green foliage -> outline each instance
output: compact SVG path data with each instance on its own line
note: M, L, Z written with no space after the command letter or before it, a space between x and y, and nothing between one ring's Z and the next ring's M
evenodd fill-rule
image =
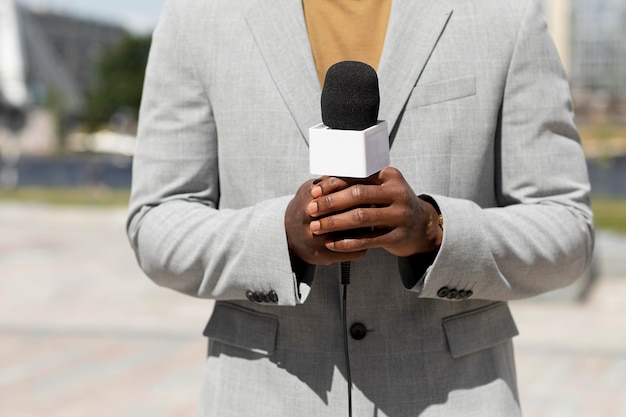
M611 231L622 234L626 234L626 200L621 199L601 198L594 198L592 202L592 208L594 213L595 223L597 228Z
M130 194L129 190L125 189L114 189L103 187L81 187L77 188L57 187L22 187L11 190L0 189L0 202L11 202L42 204L60 206L120 207L126 207L128 203Z
M137 114L139 108L143 86L145 68L147 63L151 41L151 37L142 37L128 36L105 53L96 66L97 80L96 85L88 97L86 126L88 130L93 131L106 124L115 112L123 109L126 113L130 112Z

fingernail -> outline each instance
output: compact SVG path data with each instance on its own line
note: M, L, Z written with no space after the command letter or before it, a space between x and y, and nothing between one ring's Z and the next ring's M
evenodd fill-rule
M317 198L322 195L322 188L319 186L314 186L311 190L311 194L313 198Z
M319 221L312 221L310 224L310 230L314 233L318 232L321 228L321 225Z
M318 211L318 207L317 202L311 202L307 207L307 211L310 216L314 216L317 212Z

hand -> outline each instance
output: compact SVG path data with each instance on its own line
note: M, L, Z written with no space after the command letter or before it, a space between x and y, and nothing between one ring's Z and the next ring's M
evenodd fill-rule
M438 214L431 204L418 198L399 171L389 166L365 180L360 180L332 177L326 177L312 186L311 194L314 199L307 207L307 214L314 219L310 224L310 231L314 236L326 237L325 248L335 252L358 252L380 247L397 256L409 256L415 254L435 251L440 247L443 236L443 232L438 223Z
M319 180L311 180L301 185L299 189L287 208L285 215L285 226L289 250L291 256L295 256L303 261L313 265L327 265L338 262L358 260L365 254L365 250L359 249L355 251L348 250L341 252L329 250L326 246L327 237L312 233L310 226L312 219L307 212L307 208L313 201L313 199L311 191Z

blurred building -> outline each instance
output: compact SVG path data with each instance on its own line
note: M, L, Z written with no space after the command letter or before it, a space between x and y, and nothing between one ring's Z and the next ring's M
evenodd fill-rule
M7 155L19 142L19 152L35 154L48 154L58 149L61 139L82 120L86 111L87 96L97 80L95 66L106 50L128 36L126 29L119 25L41 9L33 9L21 5L19 0L0 0L0 155Z
M574 88L590 88L594 90L603 90L610 94L626 94L626 2L622 0L571 0L573 5L571 19L573 28L571 41L573 46L572 63L572 82Z
M543 0L544 6L550 29L555 40L568 73L577 110L577 114L582 121L593 121L599 118L610 118L613 122L626 123L626 0Z
M0 93L16 95L15 90L19 83L2 82L6 73L14 80L20 80L26 87L31 104L39 105L48 104L52 101L67 115L80 116L84 110L86 97L95 80L94 66L107 48L115 44L128 34L122 26L41 10L27 8L12 0L0 0L0 55L2 59L0 67Z
M26 77L30 92L35 101L45 101L52 93L62 102L66 112L80 116L84 108L86 96L95 81L95 65L106 49L119 41L128 34L121 26L65 15L48 12L44 10L33 10L19 6L21 32L26 64Z
M62 103L65 113L80 115L84 108L86 95L94 81L93 66L106 48L114 44L128 34L124 28L117 25L44 10L35 10L21 6L13 0L0 0L0 55L3 63L13 63L15 67L8 71L15 75L21 71L31 99L40 104L53 99ZM598 110L612 112L617 119L626 123L626 0L542 0L550 28L569 76L579 116L592 118ZM0 68L0 93L7 88L2 86L2 68ZM16 56L21 55L20 59L6 59L6 53ZM15 38L11 33L19 35L19 42L15 42ZM16 51L15 45L21 45L21 51Z

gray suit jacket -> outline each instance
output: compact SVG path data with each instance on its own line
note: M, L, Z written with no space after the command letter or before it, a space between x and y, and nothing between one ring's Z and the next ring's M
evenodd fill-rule
M518 333L505 301L534 295L569 284L583 272L592 254L593 230L585 163L573 121L567 82L536 0L394 0L379 75L381 94L380 116L391 127L391 160L417 193L429 193L437 202L445 220L444 241L436 259L425 272L411 259L399 259L381 250L372 250L352 267L347 324L361 323L366 331L364 339L350 338L355 416L516 416L519 412L511 338ZM199 416L304 416L341 415L346 412L346 388L340 312L339 266L315 267L313 279L298 280L291 268L284 227L285 208L299 185L308 179L307 129L320 122L320 89L299 0L169 0L154 35L141 112L128 231L140 265L154 282L193 296L218 300L205 333L211 340Z

